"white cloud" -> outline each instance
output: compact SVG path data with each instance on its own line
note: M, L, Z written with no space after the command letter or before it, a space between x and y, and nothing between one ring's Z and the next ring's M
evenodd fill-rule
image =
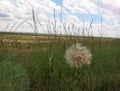
M97 14L96 8L97 10L97 6L89 0L63 0L63 6L67 9L71 10L72 13L88 13L91 14L89 13L93 14Z
M92 30L89 31L91 36L93 34L97 36L100 36L100 32L105 34L102 36L109 36L114 37L120 35L120 0L63 0L63 9L62 7L63 20L66 25L65 25L67 28L65 31L63 23L58 20L60 19L56 19L57 23L56 24L57 32L64 34L66 33L71 34L82 34L83 26L83 21L80 20L78 16L77 18L76 12L78 14L88 15L86 16L92 15L94 16L95 15L94 19L96 19L96 17L96 16L102 16L103 20L102 22L102 26L100 22L97 22L97 20L100 20L100 18L101 17L97 17L99 19L95 20L95 22L92 23ZM54 34L54 20L52 16L53 16L53 9L55 9L56 16L60 16L57 14L60 14L61 10L61 6L57 6L53 1L49 0L3 0L1 1L0 2L0 30L4 30L7 24L10 22L10 27L15 24L14 23L18 24L26 19L30 19L28 20L33 26L32 15L32 8L34 9L38 24L39 32L40 33L47 33L48 31L47 23L51 23L49 27L52 34L53 32ZM23 33L26 27L27 32L34 32L31 28L27 23L26 23L22 25L22 27L18 30L20 33L21 29L20 31L21 28ZM92 19L87 19L89 20L85 20L85 25L84 27L86 31L86 35L88 34L89 26L90 22L87 22L91 20ZM42 28L39 24L39 22L42 26ZM41 30L45 29L44 30L44 31ZM74 24L74 29L73 27Z
M94 14L100 16L102 16L103 20L102 18L103 22L102 20L103 23L102 24L102 31L105 32L106 32L106 36L113 36L111 37L115 36L114 37L118 34L120 34L120 21L119 23L120 17L120 0L65 0L63 1L64 3L64 7L71 11L71 13L88 14L86 13L90 14ZM96 33L98 32L95 33L95 31L99 31L97 30L100 29L101 26L98 26L99 28L96 28L96 26L97 24L93 23L95 24L91 24L93 25L94 32L96 35L100 35ZM100 17L99 20L101 20ZM100 25L100 22L99 24Z
M99 1L95 0L93 0L91 1L99 7L97 8L101 8L101 13L103 17L104 18L109 21L116 20L120 17L119 13L120 15L120 10L119 12L120 8L120 0L97 0Z
M69 15L65 17L67 18L65 20L69 22L75 24L73 23L78 24L80 23L80 22L79 18L73 15Z

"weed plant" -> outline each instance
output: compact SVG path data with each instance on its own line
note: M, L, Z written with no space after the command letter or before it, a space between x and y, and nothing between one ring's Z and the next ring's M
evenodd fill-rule
M11 61L15 62L19 64L28 70L28 74L30 81L30 91L120 91L120 49L120 40L118 39L104 38L96 38L92 36L92 37L88 35L87 37L73 36L68 36L64 35L60 36L48 34L43 38L39 37L42 35L24 35L20 35L21 37L16 36L14 39L17 41L12 42L4 42L4 38L0 38L3 40L0 44L0 61ZM66 61L64 57L65 52L68 47L76 43L80 43L89 48L92 53L92 56L91 65L79 68L78 72L76 72L76 69L72 68L67 64L66 65ZM51 22L50 19L46 24L46 25L48 32L53 28L50 27L53 27L54 31L59 30L56 26L57 21ZM37 22L35 15L34 10L32 10L33 23L34 23L33 27L36 34L38 33ZM23 37L26 36L31 39L31 36L35 36L36 37L32 40L35 42L25 42L27 43L17 42L22 39L20 38ZM69 30L69 27L66 27L65 22L64 20L61 25L65 32ZM7 34L5 35L9 36L9 40L14 34L11 35ZM49 24L54 24L52 26L48 25L49 21ZM55 10L54 12L54 20L55 18ZM91 29L92 24L92 20L90 26ZM44 39L44 42L40 42L43 41Z

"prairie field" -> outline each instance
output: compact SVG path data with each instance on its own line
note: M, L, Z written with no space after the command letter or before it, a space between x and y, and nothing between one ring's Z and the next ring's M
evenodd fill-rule
M110 38L105 38L85 37L66 36L42 35L35 35L15 34L0 34L0 62L5 61L11 61L16 63L25 68L27 71L28 78L30 83L29 91L120 91L120 39ZM91 64L78 68L79 72L77 72L75 68L71 68L66 62L65 57L64 57L66 49L70 46L76 43L80 43L90 49L92 56Z

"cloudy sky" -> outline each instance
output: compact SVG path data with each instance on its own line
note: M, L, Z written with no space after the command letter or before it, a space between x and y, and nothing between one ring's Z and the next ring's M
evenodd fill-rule
M120 39L120 0L0 0L0 31L14 32L37 33L53 33L62 34L75 35L92 36L111 37L119 37ZM36 25L37 29L35 30L32 14L32 9L34 9L34 14L36 21Z

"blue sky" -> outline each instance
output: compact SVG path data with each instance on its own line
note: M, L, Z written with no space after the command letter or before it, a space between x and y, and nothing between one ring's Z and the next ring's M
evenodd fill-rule
M86 27L86 36L88 31L91 33L90 36L92 35L97 36L101 36L102 33L104 37L120 37L120 0L75 0L0 0L0 31L4 31L5 30L7 25L9 24L7 32L10 28L11 27L15 24L16 24L12 31L14 32L15 27L21 22L27 19L29 23L33 24L31 10L32 12L32 8L34 9L36 18L37 18L37 22L41 23L41 26L38 26L38 29L39 33L48 33L47 27L48 27L46 23L50 22L49 23L51 29L50 32L54 34L54 30L53 26L55 22L54 21L54 14L53 10L55 10L56 26L58 33L65 34L75 34L80 35L83 29L83 20ZM24 24L16 31L18 32L34 32L27 22ZM92 19L93 20L92 25L92 30L88 30L87 25L88 27L90 23ZM60 17L61 11L62 9L62 21L60 21ZM72 23L73 25L74 23L74 29L72 29L73 27ZM66 27L66 29L65 31L64 26ZM80 33L78 34L78 31L80 31ZM64 23L65 25L62 25ZM43 30L44 28L44 32Z
M93 19L94 21L94 23L100 23L101 21L101 16L100 15L92 14L88 13L88 14L77 13L73 13L73 14L69 11L71 10L67 10L71 15L75 15L76 16L82 21L89 21ZM63 0L50 0L56 3L58 5L62 6L63 4ZM58 17L59 17L59 16L58 15Z
M63 4L63 0L50 0L56 3L58 5L62 6Z

